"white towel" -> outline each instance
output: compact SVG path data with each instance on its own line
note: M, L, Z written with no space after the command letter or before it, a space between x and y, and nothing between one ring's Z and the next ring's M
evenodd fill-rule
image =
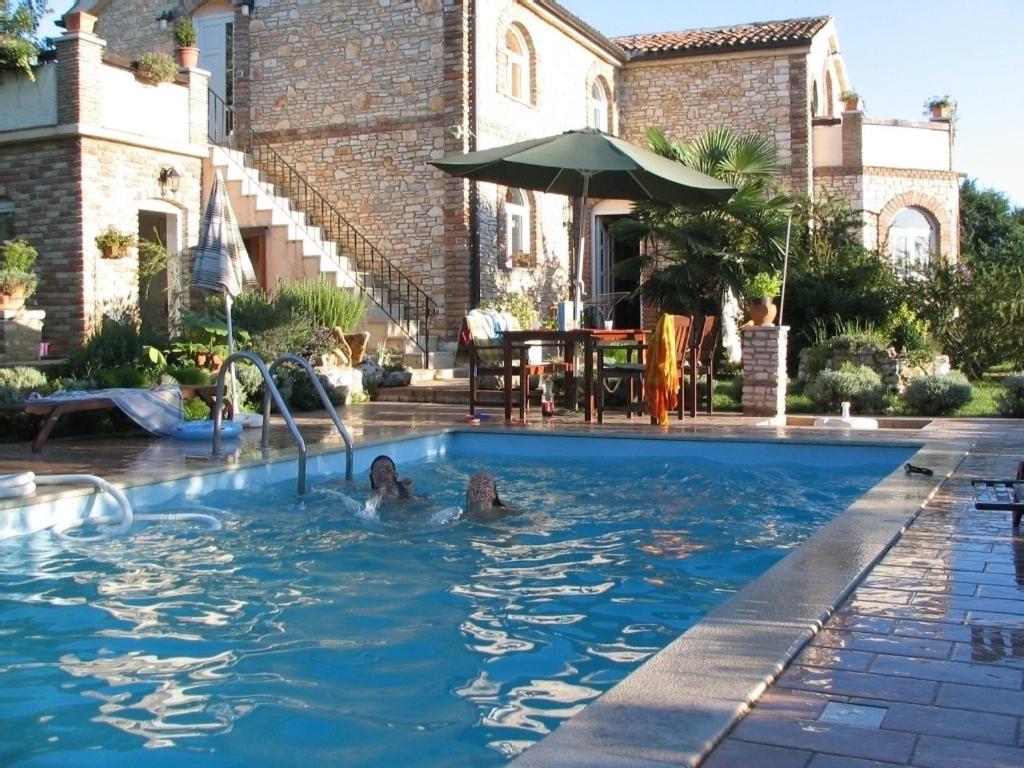
M155 434L166 435L183 422L183 413L181 391L177 386L162 386L149 389L117 388L87 391L59 391L45 397L31 397L32 402L54 403L103 399L109 399L142 428Z

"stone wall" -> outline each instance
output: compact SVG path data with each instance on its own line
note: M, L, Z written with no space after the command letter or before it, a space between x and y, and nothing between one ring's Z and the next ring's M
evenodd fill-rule
M617 80L617 66L521 4L505 0L477 5L477 146L482 149L586 127L590 88L597 82L614 94ZM533 298L542 317L547 317L549 304L571 296L570 247L564 216L567 197L528 191L530 203L530 258L521 265L509 264L506 255L505 228L505 187L481 183L479 215L480 231L481 297L494 299L506 293L519 293ZM513 27L526 41L533 67L529 99L518 100L506 93L502 51L506 31ZM606 130L614 129L618 118L612 103ZM589 285L589 271L584 272L584 282Z
M785 326L764 325L742 328L743 383L742 400L743 414L750 416L773 416L785 414L787 383L786 360L789 328Z
M107 40L107 50L115 55L130 59L145 51L162 52L173 56L174 46L171 25L162 30L156 16L168 9L174 9L176 4L154 0L107 0L97 3L88 11L98 18L95 28L95 34Z
M947 355L937 355L927 364L915 364L898 355L894 349L867 349L862 351L833 350L825 362L826 369L841 370L846 364L855 367L866 366L878 373L883 383L889 390L902 393L912 378L922 375L942 375L950 372L950 361ZM809 359L815 350L806 347L799 354L797 381L808 382L812 377L808 369Z
M781 177L796 189L807 189L809 184L808 134L810 121L806 64L806 55L776 50L752 53L697 56L630 63L623 69L618 96L623 139L644 145L644 131L649 127L658 127L671 139L691 140L709 128L725 125L742 133L761 133L773 139L777 147Z

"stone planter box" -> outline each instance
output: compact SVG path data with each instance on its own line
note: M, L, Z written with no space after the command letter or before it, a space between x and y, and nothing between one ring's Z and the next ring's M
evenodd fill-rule
M0 362L6 363L34 361L38 359L43 325L46 313L42 310L0 310Z

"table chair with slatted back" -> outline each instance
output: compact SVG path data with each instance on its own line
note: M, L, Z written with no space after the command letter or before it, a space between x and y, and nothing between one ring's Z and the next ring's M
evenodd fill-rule
M677 416L682 419L687 405L691 417L695 418L698 405L698 383L702 375L705 379L705 387L706 413L713 413L713 361L719 338L720 327L716 316L706 316L694 323L695 331L693 341L689 348L684 370L680 370L680 383L681 389Z
M604 398L607 391L605 385L606 379L619 379L627 388L627 418L631 420L634 409L640 414L644 408L643 381L645 365L646 344L640 343L614 345L613 349L626 349L627 362L605 363L599 346L595 374L595 384L597 407L597 423L603 423ZM677 360L681 374L690 344L692 328L692 318L687 315L673 315L676 338ZM634 362L631 358L634 353L637 358ZM679 395L681 401L683 392L681 388Z

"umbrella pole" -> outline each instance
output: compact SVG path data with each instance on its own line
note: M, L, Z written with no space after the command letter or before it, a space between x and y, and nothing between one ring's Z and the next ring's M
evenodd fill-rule
M232 315L232 298L230 292L224 291L224 302L227 328L228 358L234 353ZM234 367L232 363L229 373L230 400L232 404L232 408L233 418L237 419L238 409L238 402L237 389L234 372Z
M582 315L583 269L586 206L588 197L591 172L587 171L583 175L583 184L581 200L576 271L576 275L574 287L574 311L576 323L576 327L580 327Z

